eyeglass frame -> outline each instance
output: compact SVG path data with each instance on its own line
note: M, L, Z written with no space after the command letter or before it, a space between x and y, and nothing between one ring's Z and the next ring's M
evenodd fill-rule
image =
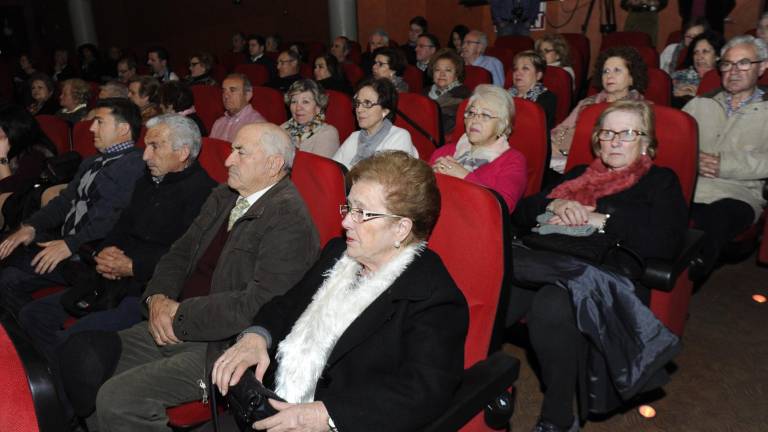
M717 64L718 69L722 72L732 72L734 65L738 71L745 72L749 71L752 67L753 64L758 64L763 62L766 60L757 60L753 61L747 58L745 58L735 62L727 60L719 60ZM747 68L745 69L738 65L742 65Z
M488 122L495 119L500 119L500 116L494 116L482 111L478 112L474 112L469 109L466 109L463 114L465 120L477 119L482 122Z
M620 142L626 143L630 143L636 141L639 137L648 135L647 132L637 130L631 129L620 130L622 131L616 131L609 129L599 129L597 132L597 136L598 140L608 142L612 142L618 137ZM625 139L621 139L621 134L625 134L627 133L635 133L638 135L630 140ZM614 135L610 138L601 138L600 135L605 132L609 132Z
M358 99L354 98L353 97L352 102L353 109L357 109L357 108L362 106L365 109L370 109L374 107L375 106L381 106L381 103L378 101L374 102L366 100L367 101L361 101Z
M371 220L387 217L388 218L404 218L404 216L397 215L386 213L382 213L370 212L364 209L351 206L347 204L339 204L339 212L343 220L349 214L352 221L358 224L361 224ZM354 215L359 213L360 217ZM359 221L355 219L362 217Z

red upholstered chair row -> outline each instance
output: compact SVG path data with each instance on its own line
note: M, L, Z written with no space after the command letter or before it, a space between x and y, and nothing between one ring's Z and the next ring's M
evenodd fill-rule
M353 111L352 100L350 96L344 93L332 90L326 90L328 97L328 104L325 115L327 123L334 126L337 130L339 135L340 144L344 142L350 134L356 130L356 119Z
M590 64L591 56L591 45L589 40L583 33L563 33L561 34L568 43L571 51L571 57L575 74L576 83L577 89L583 84L587 77L588 73L586 72Z
M477 66L469 65L465 65L465 75L464 84L470 91L474 91L475 87L480 84L492 84L493 82L491 73L487 70L481 67Z
M291 179L300 193L308 208L319 234L321 248L330 240L343 235L339 206L346 203L345 168L334 160L303 151L298 151L295 157L291 175Z
M224 114L224 108L222 98L222 89L218 86L192 86L195 109L209 132L215 121ZM282 93L272 88L259 86L254 86L252 90L253 94L251 102L252 107L260 113L270 122L280 125L287 120L287 116L286 107ZM249 66L262 66L260 65L246 65Z
M414 66L409 64L406 67L403 74L403 80L408 84L409 88L409 92L421 94L423 89L423 78L424 74L421 70Z
M533 39L527 36L513 35L509 35L507 36L503 36L497 37L494 43L494 47L508 49L512 51L513 55L522 51L534 49L534 43Z

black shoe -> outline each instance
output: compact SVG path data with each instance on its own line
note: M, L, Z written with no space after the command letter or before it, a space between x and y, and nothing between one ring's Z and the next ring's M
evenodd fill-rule
M579 423L578 418L575 418L573 423L570 428L565 429L555 425L545 420L540 418L536 425L534 427L531 432L579 432Z

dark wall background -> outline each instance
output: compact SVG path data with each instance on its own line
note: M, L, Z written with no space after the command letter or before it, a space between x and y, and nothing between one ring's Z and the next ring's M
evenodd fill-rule
M287 1L283 0L244 0L239 4L234 4L232 0L110 0L93 2L93 10L100 46L105 48L111 45L135 48L137 54L143 56L143 49L154 44L161 44L171 51L173 64L183 63L194 50L207 50L217 55L231 48L231 35L237 31L266 35L278 32L285 40L309 41L318 40L326 43L329 39L329 30L327 2L322 0Z

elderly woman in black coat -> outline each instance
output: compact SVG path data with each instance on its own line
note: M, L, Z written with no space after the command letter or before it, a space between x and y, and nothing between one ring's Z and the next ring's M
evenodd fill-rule
M516 248L513 253L516 284L512 289L507 319L509 326L526 316L531 344L541 366L544 396L539 422L534 431L578 431L578 417L574 416L573 401L578 389L581 411L605 412L609 402L595 407L595 400L605 401L620 393L616 380L595 391L586 380L586 358L610 359L609 350L616 349L629 364L626 368L616 367L614 371L625 370L635 380L622 398L644 384L643 380L657 372L651 366L659 367L676 352L677 339L656 320L645 306L649 301L648 289L621 276L616 276L570 257L579 245L614 244L619 241L642 258L670 259L679 251L687 225L687 208L677 176L672 170L653 165L656 146L653 112L647 102L621 101L615 103L603 112L593 130L592 148L597 157L589 166L575 167L567 173L559 184L519 202L513 216L514 223L521 228L536 227L538 244L559 234L571 239L568 243L571 249L554 252ZM615 346L602 346L583 324L591 319L610 320L615 314L641 324L619 328L629 334ZM584 302L589 303L590 294L582 290L595 290L599 311L578 309ZM594 276L581 285L582 291L573 291L573 280L581 280L584 274ZM659 358L658 363L635 360L642 355ZM638 341L647 342L635 350L621 351ZM598 349L601 353L587 356L587 349ZM643 351L648 347L659 347L657 352ZM649 335L659 335L659 339L644 340ZM655 324L654 331L641 332ZM622 297L620 286L627 295ZM607 326L596 325L600 330Z
M280 412L253 424L254 429L278 429L291 425L296 431L358 430L363 431L419 431L445 411L463 371L463 347L468 325L468 305L438 256L426 248L426 240L438 217L441 202L434 175L427 164L402 152L383 152L359 163L349 172L348 179L352 185L347 204L340 207L347 238L331 241L316 264L293 289L263 306L249 329L215 362L212 374L213 383L225 394L253 365L258 379L274 385L276 393L288 402L269 402Z

